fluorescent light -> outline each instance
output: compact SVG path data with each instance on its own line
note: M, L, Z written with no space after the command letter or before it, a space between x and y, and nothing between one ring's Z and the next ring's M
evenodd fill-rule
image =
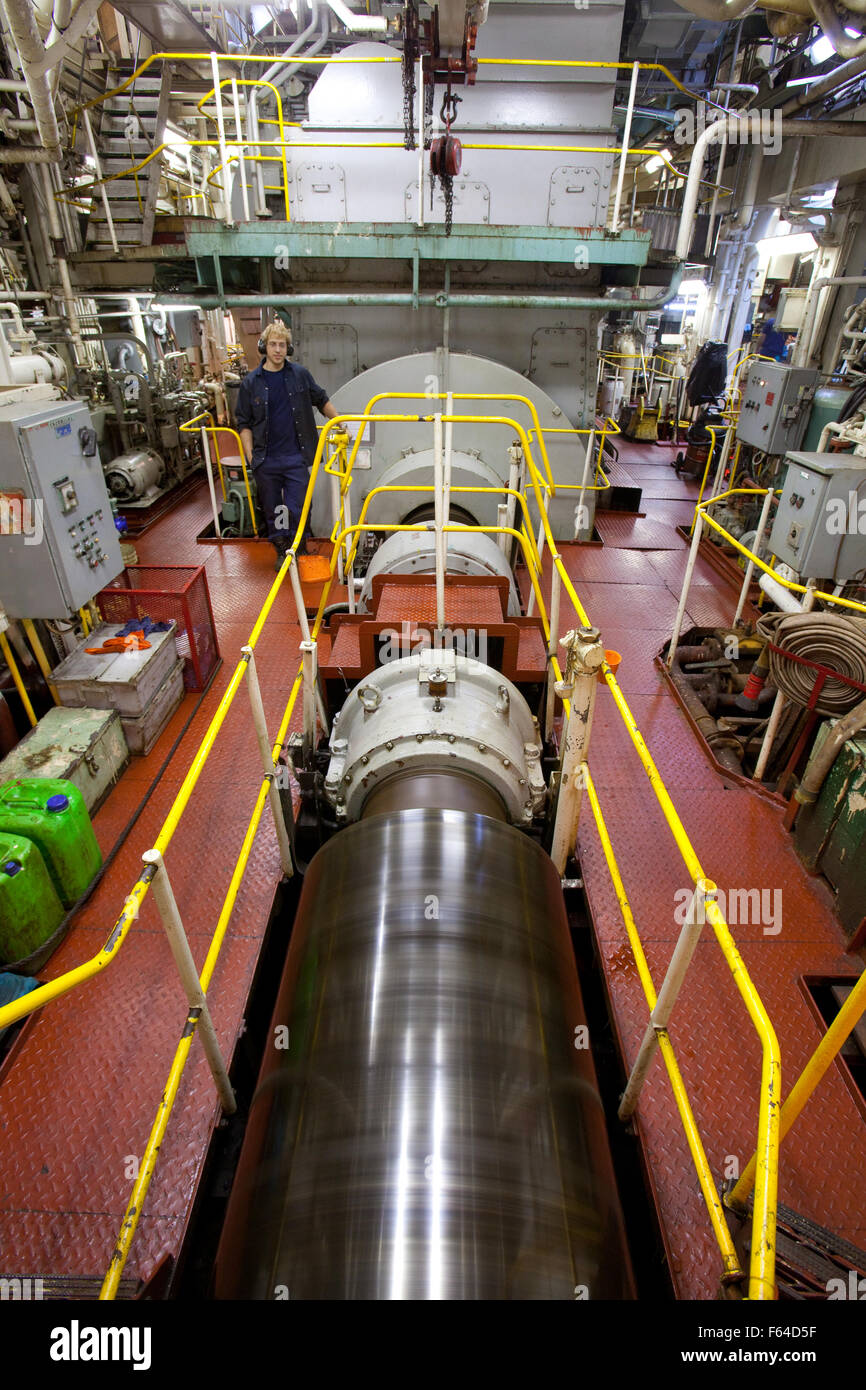
M815 249L816 245L815 239L809 232L783 236L771 237L760 240L757 244L760 255L764 259L795 254L801 254Z
M822 35L815 43L811 45L808 51L811 62L815 65L820 64L837 51L830 40L826 35ZM786 85L794 85L790 83Z
M646 173L651 173L655 172L663 167L665 160L669 161L672 157L671 151L665 148L657 155L652 156L644 163L643 168Z
M680 294L686 296L698 296L705 293L707 289L707 285L703 280L697 279L691 279L682 281L680 288Z

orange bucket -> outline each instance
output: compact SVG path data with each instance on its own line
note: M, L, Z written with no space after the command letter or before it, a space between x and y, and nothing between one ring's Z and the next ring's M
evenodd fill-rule
M621 654L615 650L605 649L605 661L614 675L615 675L622 659ZM600 669L598 673L598 682L605 685L605 675L603 669Z

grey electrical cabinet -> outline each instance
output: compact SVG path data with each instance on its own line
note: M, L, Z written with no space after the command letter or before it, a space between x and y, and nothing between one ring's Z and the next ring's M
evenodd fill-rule
M866 569L866 458L854 455L810 452L796 452L788 455L787 470L770 537L770 551L782 562L790 566L803 578L824 578L840 584Z
M0 602L10 618L57 618L75 612L124 569L124 564L90 415L82 402L20 402L4 406L0 399Z
M818 378L817 370L795 368L775 362L756 362L748 369L742 388L742 396L736 433L738 439L769 454L783 454L798 447L803 439Z

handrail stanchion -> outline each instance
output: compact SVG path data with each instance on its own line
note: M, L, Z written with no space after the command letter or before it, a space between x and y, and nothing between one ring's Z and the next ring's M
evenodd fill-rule
M757 529L751 548L755 554L759 554L767 523L770 508L774 494L773 488L771 486L767 491L762 508ZM747 564L736 610L733 619L732 626L735 628L741 617L754 570L754 560L750 558Z
M223 219L227 226L232 224L231 205L231 183L228 151L226 141L218 56L212 52L210 57L215 90L215 98L219 148L222 173L222 189Z
M696 521L680 598L670 641L666 665L672 668L681 632L692 578L698 555L703 529L703 514L696 509Z
M535 547L539 564L539 580L543 571L543 552L546 534L546 519L549 502L549 493L545 493L541 501L541 509L543 513L540 520L538 534ZM526 616L533 616L535 603L535 593L533 589L528 598Z
M311 640L305 640L299 645L302 655L303 677L303 750L305 762L311 757L316 747L316 722L318 687L317 682L318 673L317 666L317 643Z
M549 621L548 665L544 731L546 740L552 739L554 728L555 692L556 675L554 665L559 639L561 583L558 569L555 565L552 574Z
M511 537L505 532L508 527L508 505L504 503L497 504L497 527L501 528L497 539L500 550L507 556L509 548L511 544Z
M244 139L240 107L238 83L236 77L230 80L237 141L239 142L238 161L244 217L244 223L250 222L250 213L244 149Z
M142 856L144 863L157 869L151 884L153 894L188 1002L191 1022L198 1032L213 1076L223 1111L227 1114L234 1114L237 1108L234 1094L218 1042L214 1026L179 912L162 855L158 849L149 849Z
M587 757L598 681L597 674L605 659L598 628L585 627L568 632L559 644L567 650L567 664L563 681L557 683L557 693L570 699L570 710L563 734L550 855L557 872L563 876L568 858L575 848L584 782L582 769Z
M265 712L252 647L246 646L241 649L247 664L247 684L252 710L253 721L261 756L264 775L268 782L268 795L273 816L283 872L289 878L293 876L294 870L291 848L278 789L271 742L268 738Z
M519 441L515 441L509 447L509 473L506 520L505 524L509 530L513 530L514 526L516 510L516 491L522 487L521 478L521 473L523 462L522 450ZM511 559L513 552L513 546L509 538L507 546L503 546L505 554Z
M658 1045L660 1032L667 1032L671 1015L706 920L705 903L708 898L714 898L717 892L716 884L703 878L696 886L677 942L637 1056L631 1070L618 1110L618 1118L625 1123L632 1117Z
M445 577L446 561L445 550L446 542L443 527L443 493L444 489L443 462L442 412L437 412L434 416L434 495L435 547L436 622L438 632L443 632L445 625Z
M202 447L205 464L205 468L213 513L215 533L217 539L221 539L220 521L213 476L207 426L201 426Z
M311 643L311 635L305 607L296 558L294 552L290 551L286 559L290 561L289 571L302 637L302 651L304 644ZM329 724L321 691L316 680L316 699L323 732L327 735L329 731Z
M588 437L582 479L575 515L574 540L578 542L583 523L585 493L587 486L595 439L595 430L591 429Z

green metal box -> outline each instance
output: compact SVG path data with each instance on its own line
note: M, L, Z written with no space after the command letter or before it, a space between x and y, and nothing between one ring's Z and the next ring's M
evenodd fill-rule
M119 714L116 710L55 708L51 709L0 764L0 783L22 778L60 778L73 782L82 794L91 817L101 805L128 764L130 755Z
M795 843L799 856L810 871L823 873L837 892L836 910L847 939L852 943L866 922L866 737L847 741L840 751L824 783L818 800L814 805L802 807L796 820ZM815 744L814 757L832 725L832 720L822 726Z

